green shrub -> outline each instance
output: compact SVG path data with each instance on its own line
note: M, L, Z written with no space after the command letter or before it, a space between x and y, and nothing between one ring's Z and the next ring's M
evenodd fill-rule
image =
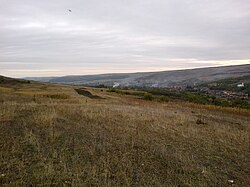
M107 91L109 92L116 92L116 89L112 88Z
M169 98L167 96L163 96L163 95L159 97L158 100L162 102L169 102Z
M144 91L129 90L124 90L112 88L107 91L109 92L113 92L124 95L130 95L139 96L143 97L145 93Z
M153 95L149 93L145 93L143 97L145 100L153 100Z
M46 95L46 97L53 99L67 99L71 96L64 94L48 94L50 95Z
M232 108L233 107L243 108L246 109L250 109L250 107L249 103L245 100L239 99L237 99L235 100L231 103Z

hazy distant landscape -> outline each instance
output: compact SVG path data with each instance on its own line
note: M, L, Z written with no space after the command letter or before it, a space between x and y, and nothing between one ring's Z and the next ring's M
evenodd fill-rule
M141 87L171 87L180 86L184 87L188 86L192 86L206 82L213 81L225 78L240 77L238 76L250 75L250 65L242 65L240 66L231 66L221 67L203 68L186 70L168 71L157 72L139 73L134 73L112 74L95 75L75 76L53 77L46 77L24 78L30 80L34 80L46 82L57 83L73 84L78 85L91 85L96 86L101 85L108 86L112 86L116 83L118 83L120 87L138 86Z
M215 67L183 70L174 71L152 72L147 73L117 74L92 75L78 76L48 77L24 78L30 80L54 83L89 86L108 88L115 88L111 91L118 93L131 95L135 94L125 90L136 90L148 92L154 97L159 98L157 97L163 96L168 99L170 98L176 100L186 101L201 104L208 104L229 107L238 107L248 109L250 109L250 65L241 65L237 66Z

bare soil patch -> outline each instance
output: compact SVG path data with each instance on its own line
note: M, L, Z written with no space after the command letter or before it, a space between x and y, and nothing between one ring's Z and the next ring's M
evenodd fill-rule
M76 92L80 95L82 95L92 99L104 99L102 97L95 95L94 95L90 92L86 90L85 90L82 88L78 89L75 89Z

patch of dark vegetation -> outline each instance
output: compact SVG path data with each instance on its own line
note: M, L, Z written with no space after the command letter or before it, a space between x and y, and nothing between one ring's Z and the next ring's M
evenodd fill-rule
M159 96L158 99L159 101L164 102L168 102L169 100L170 99L166 96L162 95L163 96Z
M131 90L125 89L127 90L119 89L111 88L113 89L109 89L108 92L113 92L123 95L132 95L137 96L145 100L153 101L151 100L153 100L161 102L168 102L169 100L170 99L166 96L162 95L154 95L151 93L145 91Z
M105 84L100 84L96 86L93 86L89 85L91 86L87 85L90 87L101 88L111 88L108 86L103 85Z
M198 92L187 91L183 90L184 91L173 90L165 88L156 88L142 87L144 88L140 88L122 89L115 89L113 88L108 90L108 92L113 92L124 95L133 95L138 96L146 100L154 100L162 102L167 102L171 100L176 101L183 101L188 102L205 105L213 105L225 107L232 107L246 109L250 109L250 104L248 100L243 99L239 99L229 100L225 98L218 97ZM152 94L149 97L148 94Z
M68 99L71 97L68 95L63 93L61 94L51 94L45 95L45 97L53 99Z
M124 95L132 95L137 96L144 97L145 93L146 94L148 93L144 91L138 91L132 90L120 89L112 88L107 91L109 92L113 92Z
M145 93L143 98L146 100L153 100L153 95L149 93Z
M0 84L4 84L5 85L9 84L9 85L24 84L29 84L32 82L28 80L16 79L10 78L8 77L0 76Z
M75 89L76 92L80 95L82 95L92 99L104 99L102 97L95 95L94 95L90 92L86 90L79 88L80 89Z

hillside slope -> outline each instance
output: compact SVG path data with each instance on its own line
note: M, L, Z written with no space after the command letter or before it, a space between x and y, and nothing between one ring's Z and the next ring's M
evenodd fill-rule
M137 73L133 73L111 74L93 75L79 76L68 76L53 78L44 79L46 78L40 78L41 81L56 83L76 84L95 85L103 84L111 87L115 83L119 83L120 86L138 86L161 87L184 86L189 85L193 85L216 80L233 77L237 77L245 75L250 75L250 65L240 65L238 66L233 66L217 67L205 68L193 69L170 71L155 72ZM34 80L39 80L39 78L28 78Z
M25 84L30 83L30 82L29 80L17 79L7 77L3 76L0 75L0 84L5 85L10 85Z
M250 114L248 110L214 107L183 103L146 101L134 96L119 95L115 93L108 92L104 89L99 89L36 83L28 84L8 85L0 83L0 186L7 186L198 186L248 186L250 182L249 177L248 160L250 156L249 152ZM84 92L76 92L76 89L87 90Z

